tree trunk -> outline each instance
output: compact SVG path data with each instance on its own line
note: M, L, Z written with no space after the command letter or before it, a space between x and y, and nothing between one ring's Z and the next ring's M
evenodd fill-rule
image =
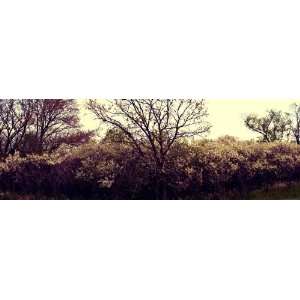
M156 200L166 200L168 196L167 193L167 186L166 177L164 171L161 169L160 168L157 172L155 180L155 194Z

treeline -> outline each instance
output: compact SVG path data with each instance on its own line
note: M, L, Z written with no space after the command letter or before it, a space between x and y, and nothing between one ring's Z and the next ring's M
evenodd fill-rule
M1 134L0 190L4 197L14 192L12 197L27 198L66 199L206 199L224 199L247 198L253 190L273 184L279 181L291 182L299 180L300 170L300 149L296 142L296 116L270 111L263 118L250 114L244 121L247 126L261 135L260 142L250 141L239 141L233 137L227 136L214 141L204 138L211 126L207 121L208 111L204 100L186 99L169 100L155 99L129 99L105 101L89 100L86 104L86 109L107 129L104 138L96 137L95 132L87 132L81 128L78 115L79 111L76 101L59 99L47 100L0 100L0 112L6 111L10 114L1 114ZM282 126L282 119L289 120L288 126ZM280 133L289 131L290 135Z

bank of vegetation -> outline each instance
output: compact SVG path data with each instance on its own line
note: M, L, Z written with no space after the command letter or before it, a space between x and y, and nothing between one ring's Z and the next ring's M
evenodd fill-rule
M76 101L59 99L49 100L0 100L0 113L1 158L0 167L0 197L16 199L196 199L243 199L263 197L268 199L268 192L273 198L297 197L300 174L300 148L298 144L299 123L297 118L298 114L298 106L294 106L291 114L270 110L262 118L251 113L244 121L248 128L258 133L259 137L257 141L241 141L228 135L213 141L204 136L213 124L206 123L208 112L204 100L166 100L152 99L100 101L92 100L86 102L86 108L107 130L104 136L100 137L94 132L82 130L80 123Z

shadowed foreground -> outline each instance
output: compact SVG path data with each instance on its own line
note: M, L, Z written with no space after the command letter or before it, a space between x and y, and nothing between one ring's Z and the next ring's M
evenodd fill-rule
M275 185L267 189L261 189L250 192L245 198L245 200L295 200L300 199L300 182L296 183L282 183L278 185ZM6 192L4 193L0 193L0 200L58 200L56 199L63 200L70 200L63 195L54 197L48 197L42 194L18 194L11 192Z

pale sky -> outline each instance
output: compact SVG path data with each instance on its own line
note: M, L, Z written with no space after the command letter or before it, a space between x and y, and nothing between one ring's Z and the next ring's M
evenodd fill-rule
M243 117L248 114L253 112L262 115L269 109L273 109L282 110L288 112L292 103L300 103L300 101L296 99L289 100L207 100L208 111L210 115L209 120L213 126L211 130L210 137L214 138L219 136L226 135L226 134L238 137L242 139L248 139L255 138L257 135L253 133L248 129L247 129L243 123Z
M291 104L295 102L300 103L300 100L295 99L285 100L219 100L207 99L207 105L209 116L208 120L213 126L207 137L210 138L216 138L220 136L229 135L237 137L241 139L247 139L256 138L257 136L245 127L243 123L243 116L253 112L261 115L268 109L276 109L288 112L290 109ZM99 123L93 120L93 118L83 110L81 112L82 122L85 127L91 129L95 129Z

